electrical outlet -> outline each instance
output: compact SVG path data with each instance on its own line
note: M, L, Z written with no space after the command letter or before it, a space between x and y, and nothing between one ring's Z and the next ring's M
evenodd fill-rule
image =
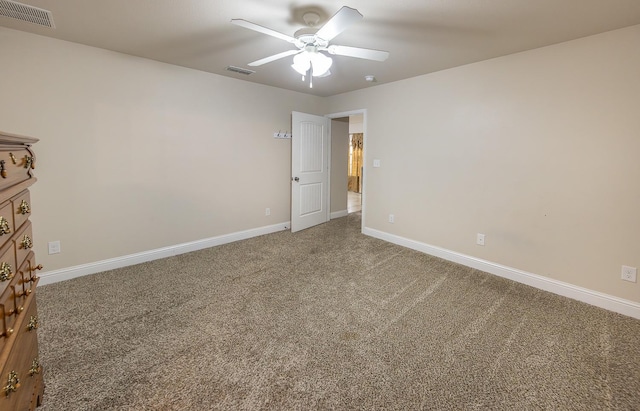
M637 268L633 267L625 266L623 264L622 268L621 275L622 280L633 282L635 283L637 280Z
M393 214L389 214L389 215L388 219L389 223L394 223L395 219L394 215Z
M266 208L265 211L265 216L270 216L271 213L270 208Z
M484 246L485 244L485 235L480 233L477 234L477 239L476 241L477 245Z
M60 253L61 251L61 245L60 241L52 241L48 243L48 255Z

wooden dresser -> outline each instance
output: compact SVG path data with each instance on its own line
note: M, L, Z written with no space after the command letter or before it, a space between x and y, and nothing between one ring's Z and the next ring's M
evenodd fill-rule
M35 156L30 146L38 141L37 139L18 136L0 132L0 334L0 411L13 411L32 410L41 404L44 390L43 373L39 360L37 334L38 322L35 295L38 278L35 273L43 266L37 266L32 248L33 244L32 228L29 220L31 205L28 187L36 181L33 172L35 165Z

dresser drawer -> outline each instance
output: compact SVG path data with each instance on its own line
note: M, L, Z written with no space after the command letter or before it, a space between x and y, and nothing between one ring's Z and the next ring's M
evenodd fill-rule
M2 293L9 285L12 279L16 274L17 270L15 256L15 244L11 241L6 244L0 248L0 293Z
M33 177L31 170L35 167L35 156L27 147L11 147L4 145L0 145L0 190L7 188Z
M10 200L0 205L0 247L2 247L11 237L14 232L14 224L13 219L12 204Z
M28 219L31 213L31 209L30 194L28 190L24 190L24 191L15 197L11 200L12 206L12 214L14 222L13 225L16 231L20 228Z
M7 343L15 331L15 325L22 310L24 313L24 302L20 300L17 296L22 294L22 285L17 285L21 281L21 277L15 277L0 295L0 353L4 350Z
M16 301L17 307L26 305L26 300L35 290L38 278L35 272L42 267L35 266L35 254L31 252L16 273L15 289Z
M34 399L34 392L36 385L40 380L41 368L39 364L37 337L37 312L35 298L31 297L28 301L29 305L21 316L20 327L16 329L13 343L7 360L0 374L0 410L27 410L35 408Z
M30 252L33 246L33 238L31 222L27 221L16 233L14 237L15 249L15 261L17 265L21 265L25 260Z

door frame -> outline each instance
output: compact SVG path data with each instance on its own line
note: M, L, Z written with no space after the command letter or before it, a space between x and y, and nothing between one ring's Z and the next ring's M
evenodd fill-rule
M327 117L331 120L338 118L350 117L350 115L363 114L363 151L362 174L362 184L361 203L362 207L361 214L362 215L361 222L361 232L363 232L365 226L367 181L367 149L368 145L366 144L367 134L367 109L357 109L348 111L329 114L324 116ZM327 197L328 207L330 207L331 186L330 185L331 175L334 171L329 167L329 185L328 189L329 193ZM329 138L329 147L328 145L329 153L329 166L331 163L331 138Z

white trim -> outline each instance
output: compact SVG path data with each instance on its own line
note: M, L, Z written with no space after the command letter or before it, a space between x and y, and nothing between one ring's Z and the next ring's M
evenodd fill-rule
M133 265L149 261L173 256L246 239L289 229L290 227L290 221L278 224L251 229L228 234L180 244L100 261L66 268L45 272L40 275L39 286L50 284L83 276Z
M635 318L640 320L640 304L632 301L620 298L542 276L459 253L377 230L366 227L363 230L363 234L418 251L502 277L543 290L615 312Z
M340 211L332 212L330 216L331 219L341 218L342 217L346 217L348 214L348 210L342 210Z
M358 114L362 114L367 111L365 110L367 109L355 109L357 110L353 110L335 113L329 114L325 116L328 117L332 119L339 118L349 117L349 116Z

